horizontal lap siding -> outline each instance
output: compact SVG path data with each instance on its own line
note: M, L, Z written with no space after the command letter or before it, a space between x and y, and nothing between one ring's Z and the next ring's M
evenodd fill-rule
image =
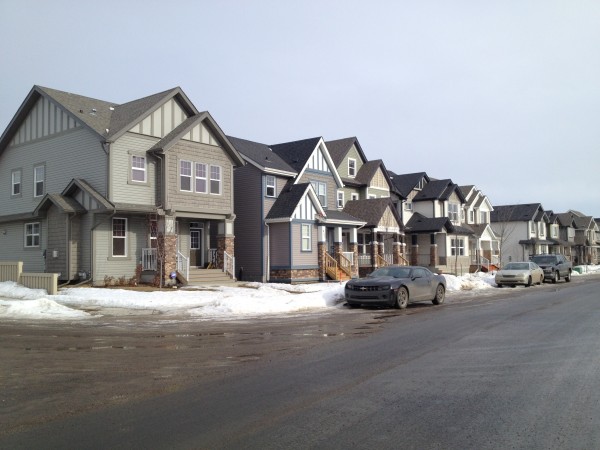
M301 223L294 222L292 225L292 250L293 254L292 265L294 267L310 265L310 266L314 266L318 265L317 238L317 228L311 224L311 233L312 237L311 242L311 252L301 251Z
M270 241L271 267L290 267L290 231L289 229L290 223L275 223L270 225Z
M44 221L39 221L41 229L40 238L40 246L33 248L25 248L24 243L25 223L36 222L35 220L24 221L5 223L0 224L0 229L7 232L0 232L0 260L23 261L23 270L29 272L45 272L45 262L43 256L43 252L46 247L47 238L46 227Z
M28 212L32 212L43 197L33 197L34 191L34 183L33 172L34 166L45 164L45 193L61 193L70 181L74 178L83 178L91 185L102 194L106 195L106 156L98 139L92 132L84 128L79 128L46 138L13 147L8 147L0 157L0 192L8 194L0 196L0 215L8 215ZM10 193L12 188L11 175L13 169L21 169L21 193L19 197L11 198Z

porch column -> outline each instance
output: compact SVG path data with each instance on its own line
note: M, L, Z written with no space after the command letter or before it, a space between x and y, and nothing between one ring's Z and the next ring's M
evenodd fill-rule
M349 245L349 249L353 254L352 274L352 278L359 277L359 272L358 249L358 245L357 238L358 232L357 228L353 228L350 230Z
M326 281L325 264L325 255L327 251L326 232L326 227L320 224L317 229L318 249L318 275L320 281Z
M172 284L176 283L176 279L171 279L170 274L177 271L177 239L175 227L175 218L172 216L164 216L164 233L162 241L162 248L164 263L164 277L167 284ZM160 244L160 238L159 240L159 246Z
M411 249L411 253L410 264L413 265L418 265L418 253L419 249L418 240L418 235L414 234L411 237L412 244Z
M379 253L379 245L377 239L378 235L377 232L373 231L372 233L371 250L371 264L374 270L378 267L377 258L377 257Z
M224 269L224 254L225 252L232 257L234 257L234 239L235 239L233 227L235 217L230 217L218 223L217 246L217 259L216 264L219 269Z
M401 257L401 248L402 250L399 234L395 234L395 241L393 244L393 264L398 265L402 265L403 263Z
M435 233L430 234L430 265L431 267L435 267L439 264L438 247L438 246L435 240Z
M334 228L334 255L332 255L337 262L340 263L340 256L342 252L343 248L342 247L342 228L338 226Z

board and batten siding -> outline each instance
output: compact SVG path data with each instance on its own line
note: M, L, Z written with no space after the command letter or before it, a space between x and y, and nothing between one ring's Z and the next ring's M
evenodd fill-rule
M67 224L68 216L64 214L55 206L51 206L48 210L46 219L48 224L48 234L47 241L48 245L46 257L46 271L53 273L59 273L59 279L64 279L68 276L67 263L67 253L68 249L67 240ZM53 256L56 251L56 257Z
M233 162L229 156L221 147L181 140L167 152L168 199L170 208L180 212L204 213L224 216L233 213ZM179 160L192 161L192 189L194 185L194 168L193 163L203 163L207 164L208 185L210 186L210 165L220 166L222 175L221 194L186 192L180 190L179 167Z
M145 136L136 135L132 133L127 133L111 145L111 201L118 203L124 203L148 205L156 206L157 202L156 196L157 174L161 172L157 168L157 159L147 153L147 149L151 148L159 139ZM131 181L132 162L132 156L141 156L146 158L146 183Z
M107 157L97 136L86 128L80 127L23 144L6 147L0 158L0 215L7 215L32 212L43 197L34 197L34 166L45 165L45 172L44 193L61 193L73 178L83 178L102 195L107 195ZM12 187L11 172L16 169L21 169L21 195L11 197Z
M266 254L266 240L263 235L263 221L264 217L262 213L263 203L272 202L273 199L264 197L263 174L259 169L247 163L248 165L235 169L234 174L234 197L235 205L234 210L236 217L234 226L236 235L235 246L236 266L238 270L243 267L243 280L262 281L264 273L264 264L263 259Z

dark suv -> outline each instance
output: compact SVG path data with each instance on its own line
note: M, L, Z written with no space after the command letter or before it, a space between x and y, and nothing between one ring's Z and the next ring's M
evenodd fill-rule
M544 270L544 281L549 280L553 283L556 283L559 279L563 279L567 282L571 281L572 265L563 255L557 254L541 254L530 257L532 258L529 259L539 265Z

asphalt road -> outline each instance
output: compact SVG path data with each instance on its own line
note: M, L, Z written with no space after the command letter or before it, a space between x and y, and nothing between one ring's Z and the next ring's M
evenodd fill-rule
M155 383L153 393L74 410L72 414L49 415L32 422L12 422L11 432L0 435L0 448L310 448L521 449L600 449L600 311L600 279L588 276L573 282L523 289L498 289L491 297L466 296L441 307L415 306L402 313L389 310L341 310L329 315L297 318L287 324L277 321L228 325L238 330L229 337L210 330L183 341L196 343L213 358L201 358L202 364L182 360L201 353L192 345L173 352L148 347L118 360L125 351L108 353L115 373L132 371L131 376L114 377L115 389L135 389L136 382L143 384L163 372L144 373L138 364L164 371L172 365L169 379L182 370L189 375L163 390ZM124 327L111 324L104 340L146 342L155 331L142 325L126 333ZM2 367L7 368L4 342L17 354L19 340L8 326L2 326ZM57 391L72 398L74 392L64 388L75 369L63 366L64 385L53 379ZM11 410L0 417L8 421L25 413L8 398ZM71 339L92 339L82 327L70 330ZM181 344L176 331L154 339ZM89 387L104 393L108 386L92 378ZM66 349L62 353L76 357L81 351ZM232 364L225 364L227 356L236 355ZM30 414L43 405L32 403ZM39 346L47 333L40 330ZM44 352L33 343L30 351ZM87 355L102 354L89 348ZM203 376L193 378L194 368ZM84 383L77 388L83 396ZM13 388L15 377L8 377Z

